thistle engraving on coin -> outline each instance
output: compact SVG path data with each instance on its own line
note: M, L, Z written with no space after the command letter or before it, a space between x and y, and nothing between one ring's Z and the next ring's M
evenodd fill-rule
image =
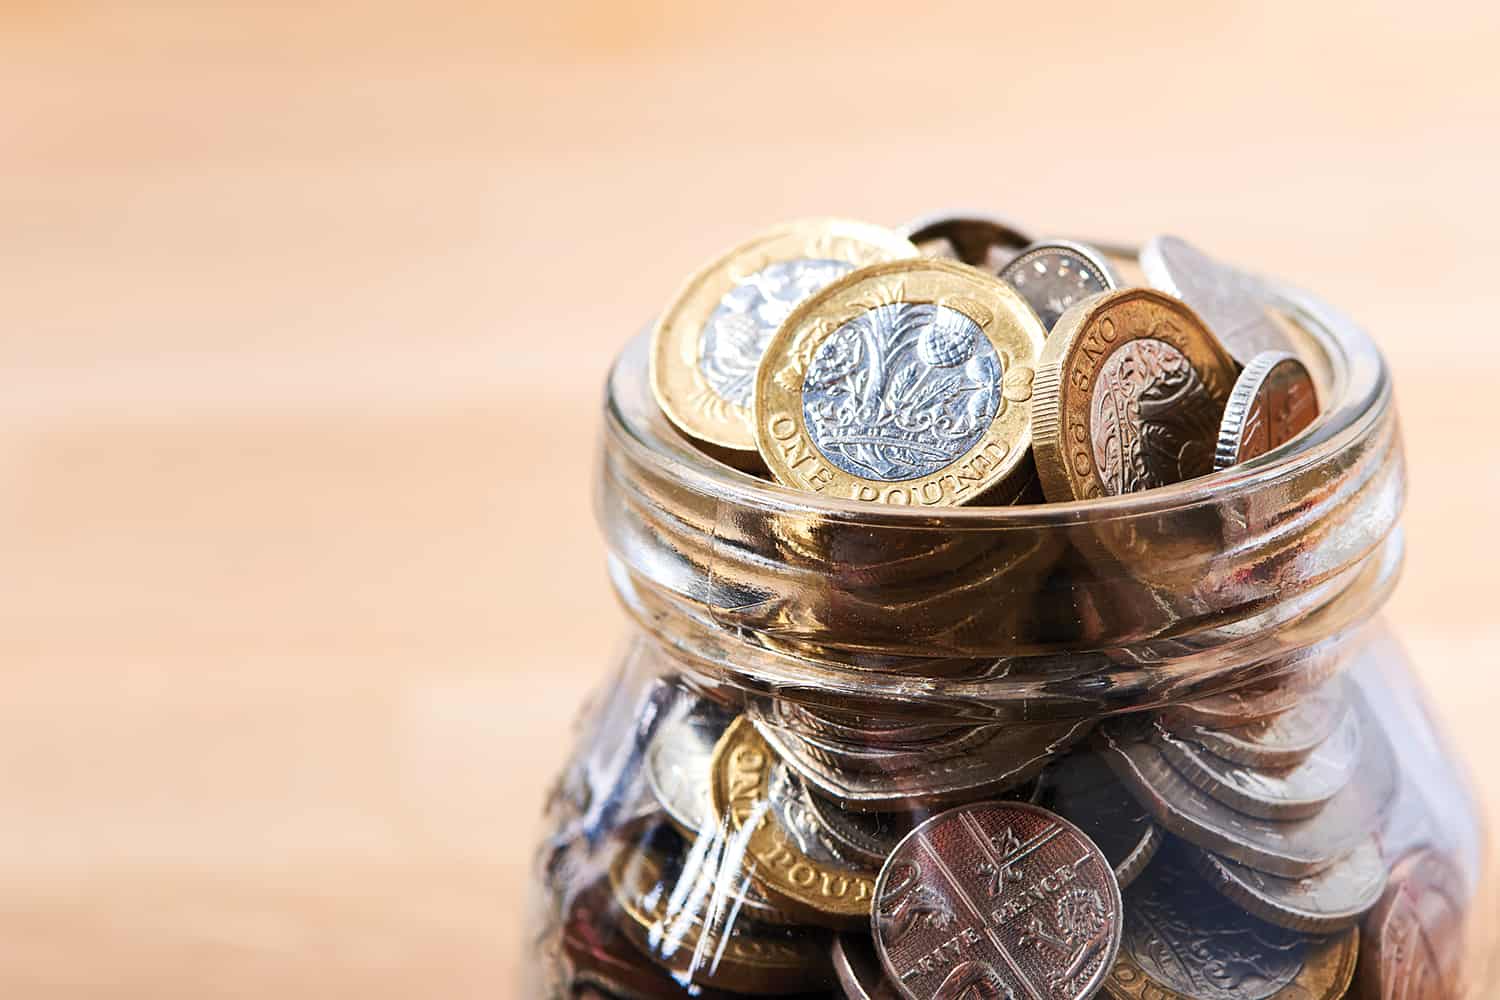
M999 356L974 320L947 305L892 303L866 311L841 327L819 346L805 375L802 394L804 421L819 452L849 474L892 482L927 476L954 462L974 445L993 420L1001 403L1003 367Z

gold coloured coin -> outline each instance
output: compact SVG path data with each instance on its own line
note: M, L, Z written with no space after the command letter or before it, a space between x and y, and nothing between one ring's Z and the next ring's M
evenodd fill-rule
M1049 336L1037 370L1034 431L1035 462L1047 499L1055 502L1129 493L1190 479L1211 472L1220 420L1238 369L1234 361L1190 307L1162 292L1134 288L1107 293L1077 304L1064 313Z
M859 927L868 922L874 885L873 874L805 853L797 838L783 826L772 806L772 779L778 760L748 718L742 717L732 723L716 747L711 765L714 812L724 818L731 835L745 842L744 868L773 902L794 913L803 914L810 923L845 928Z
M768 342L791 310L808 295L861 266L916 255L918 249L905 238L875 225L836 219L812 219L780 225L736 247L692 276L661 316L653 332L650 377L656 400L671 421L689 437L752 458L756 447L753 404L757 366Z
M828 286L793 310L766 350L754 391L759 450L775 478L786 486L846 499L930 506L965 504L984 495L1003 503L1028 483L1032 381L1046 330L1023 297L999 279L963 265L933 258L871 265Z

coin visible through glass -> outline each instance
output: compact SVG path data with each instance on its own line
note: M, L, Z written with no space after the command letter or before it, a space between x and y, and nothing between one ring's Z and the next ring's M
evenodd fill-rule
M1051 330L1065 311L1077 303L1096 294L1118 287L1119 283L1103 255L1084 245L1062 240L1050 240L1029 246L999 272L999 277L1011 284L1034 309L1047 329Z
M1111 866L1098 847L1073 825L1040 807L1010 802L986 802L953 808L920 824L897 846L880 873L872 925L876 949L893 985L909 1000L964 996L1086 998L1098 991L1113 963L1122 931L1120 893Z
M1071 822L1090 838L1106 856L1122 889L1129 885L1150 862L1162 840L1162 833L1144 808L1134 799L1096 754L1074 753L1048 768L1041 780L1040 804Z
M1308 369L1292 355L1284 352L1265 352L1255 356L1240 374L1228 399L1220 426L1215 455L1215 469L1229 468L1266 453L1293 439L1316 420L1319 410L1315 384Z
M1458 997L1468 896L1457 869L1438 850L1428 848L1407 855L1394 866L1385 895L1368 918L1360 973L1362 1000L1447 1000Z
M1352 926L1377 903L1386 884L1387 870L1377 839L1372 835L1338 862L1319 873L1297 879L1288 879L1264 873L1207 852L1198 851L1194 859L1199 872L1228 898L1253 915L1280 926L1312 933L1332 933Z
M1310 694L1285 711L1268 719L1230 728L1221 728L1187 720L1173 712L1162 713L1162 724L1174 734L1197 743L1217 756L1236 763L1259 768L1285 768L1301 763L1334 734L1351 710L1345 695L1344 683L1336 679Z

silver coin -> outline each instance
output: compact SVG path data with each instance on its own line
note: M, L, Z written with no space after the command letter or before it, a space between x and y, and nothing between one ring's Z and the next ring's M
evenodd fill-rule
M1139 254L1141 268L1152 287L1176 296L1197 312L1240 365L1248 364L1257 354L1266 351L1279 351L1296 355L1296 346L1266 311L1271 296L1264 283L1257 278L1215 260L1179 238L1160 234L1147 242Z
M847 1000L902 1000L901 994L886 976L872 942L867 934L846 932L836 935L832 948L832 962L836 976Z
M1207 726L1166 713L1160 719L1169 732L1196 742L1212 753L1234 763L1263 768L1285 768L1301 763L1329 738L1350 711L1343 680L1336 678L1281 714L1244 726L1226 729Z
M822 341L815 350L803 378L801 399L804 424L818 452L845 473L883 482L898 482L930 475L957 461L986 434L1000 409L1005 371L998 351L977 322L955 308L934 303L893 302L863 311Z
M1076 303L1096 294L1119 287L1119 282L1102 254L1091 248L1071 241L1047 240L1028 247L1000 271L999 277L1011 284L1031 306L1048 330L1052 329L1063 312Z
M1315 421L1319 413L1317 391L1311 373L1296 357L1284 352L1267 351L1255 356L1239 375L1226 403L1217 439L1214 463L1215 470L1227 469L1260 456L1294 439Z
M1090 730L1092 721L996 725L988 727L987 740L965 751L918 760L906 757L887 770L854 770L828 760L797 733L771 726L757 727L763 738L815 790L850 810L871 812L892 811L905 807L928 806L976 797L980 793L1000 792L1034 778L1049 761Z
M812 809L828 835L838 842L842 854L875 868L881 866L899 841L916 825L920 818L917 814L908 812L855 812L844 809L818 794L810 794L809 801Z
M669 818L684 833L694 836L706 826L717 821L712 815L710 787L711 775L710 762L714 746L730 721L728 714L706 700L684 695L673 704L655 732L645 754L644 770L647 786Z
M1322 871L1353 851L1371 831L1379 827L1390 806L1396 790L1396 762L1391 748L1375 726L1366 725L1362 716L1359 780L1351 781L1319 812L1305 819L1275 820L1252 816L1229 807L1191 784L1168 761L1156 744L1121 729L1100 731L1098 743L1105 760L1160 825L1195 845L1262 871L1294 879Z
M826 829L811 803L811 797L802 781L782 762L778 762L773 768L768 784L768 800L773 815L801 852L816 863L844 867L854 867L858 864L844 855L837 842Z
M1188 781L1231 808L1266 819L1300 819L1316 814L1351 781L1361 760L1361 733L1358 713L1348 712L1334 734L1302 762L1281 770L1258 769L1228 761L1187 740L1159 731L1152 739L1165 757Z
M1130 884L1148 865L1163 840L1161 831L1144 808L1134 799L1096 754L1074 753L1048 768L1038 783L1041 788L1038 803L1073 823L1097 845L1112 866L1121 889Z
M1387 880L1387 868L1377 840L1373 835L1360 843L1351 853L1322 872L1295 880L1267 874L1207 852L1197 851L1197 868L1219 891L1253 915L1280 926L1312 933L1329 933L1352 927L1379 901Z

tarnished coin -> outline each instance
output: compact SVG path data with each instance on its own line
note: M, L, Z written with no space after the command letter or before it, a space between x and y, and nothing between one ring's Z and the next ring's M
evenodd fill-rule
M912 759L903 755L899 766L871 769L850 769L830 760L796 733L769 726L761 734L815 791L854 811L882 812L920 806L928 807L1010 789L1038 775L1047 762L1088 731L1092 723L1086 720L1051 723L989 725L985 742L955 754Z
M1096 754L1074 753L1048 768L1041 780L1040 804L1073 823L1099 847L1111 865L1122 889L1130 884L1148 865L1161 843L1162 833L1144 808L1130 795Z
M1468 897L1457 869L1438 852L1426 848L1406 856L1393 869L1385 895L1365 923L1365 938L1360 974L1362 1000L1447 1000L1458 998Z
M903 226L900 231L926 255L952 258L973 266L996 271L1032 240L1014 224L1001 218L974 212L946 212L923 217Z
M650 376L656 399L668 417L688 436L721 448L753 455L756 447L753 399L757 366L772 335L797 304L832 281L863 265L917 255L915 246L894 233L874 225L833 219L812 219L775 227L730 251L691 277L662 315L653 333Z
M1190 479L1211 472L1217 430L1238 367L1192 310L1171 296L1149 289L1134 288L1105 293L1069 308L1051 332L1037 368L1033 451L1046 498L1055 502L1129 493Z
M687 836L695 836L709 823L716 821L711 809L710 761L714 747L730 720L728 713L708 701L685 696L676 702L656 730L645 754L644 771L647 785L672 822Z
M1231 808L1194 786L1168 762L1157 745L1102 728L1097 741L1106 762L1161 826L1197 846L1262 871L1294 879L1322 871L1353 851L1380 822L1394 796L1397 782L1395 760L1390 747L1374 727L1362 726L1362 751L1357 780L1349 782L1321 811L1305 819L1273 820L1252 816Z
M1223 894L1251 914L1280 926L1312 933L1332 933L1355 925L1378 901L1386 884L1387 870L1377 841L1373 836L1366 839L1348 855L1322 872L1295 880L1270 875L1207 852L1196 851L1194 859L1200 873Z
M1159 730L1152 740L1167 759L1189 782L1231 808L1259 817L1281 820L1305 818L1318 812L1353 779L1363 757L1359 714L1350 710L1333 735L1303 761L1284 769L1260 769L1222 759L1194 743Z
M711 767L714 814L725 817L737 845L743 843L745 871L759 884L769 898L781 908L800 914L810 923L838 927L861 926L869 915L874 882L869 873L857 868L814 859L801 849L796 838L782 826L774 811L771 796L777 758L748 719L741 717L729 726L714 751Z
M1240 374L1231 392L1221 421L1214 461L1214 469L1226 469L1266 453L1293 439L1315 421L1319 411L1315 385L1309 370L1291 354L1280 352L1264 352L1254 357Z
M1221 758L1251 767L1284 768L1301 763L1331 736L1351 710L1345 695L1343 681L1335 679L1307 696L1281 714L1248 725L1222 729L1188 721L1178 714L1166 713L1161 716L1164 727L1177 735L1194 741Z
M775 478L784 485L836 497L909 505L957 505L986 494L1001 503L1010 500L1029 480L1032 379L1045 332L1025 300L998 278L943 260L923 259L872 265L838 281L806 300L788 317L767 348L754 391L759 451Z
M1179 844L1165 848L1124 896L1125 932L1117 960L1105 985L1114 1000L1337 1000L1349 988L1358 956L1358 930L1352 929L1331 937L1316 937L1265 923L1247 914L1212 889L1183 856Z
M1197 312L1240 364L1247 364L1258 354L1265 351L1281 351L1295 354L1295 346L1280 326L1273 321L1266 308L1270 295L1264 283L1251 275L1217 261L1177 237L1160 234L1143 245L1139 258L1142 270L1152 287L1182 299Z
M835 936L832 954L833 969L847 1000L901 1000L901 995L887 978L869 936L863 933L845 932Z
M1111 969L1122 933L1121 895L1110 864L1096 845L1070 823L1037 806L1010 802L986 802L957 807L921 823L898 845L879 875L872 925L875 948L893 984L909 1000L931 1000L938 997L1046 997L1082 1000L1096 993Z
M999 272L999 277L1011 284L1034 309L1049 331L1053 328L1064 311L1079 302L1096 294L1119 287L1119 282L1103 255L1087 246L1069 241L1049 240L1030 245Z
M733 911L719 918L710 908L715 885L650 850L623 850L610 866L610 879L616 903L623 912L620 927L644 955L673 974L701 987L761 994L792 994L829 986L833 981L827 938L807 928L776 928L737 918Z

